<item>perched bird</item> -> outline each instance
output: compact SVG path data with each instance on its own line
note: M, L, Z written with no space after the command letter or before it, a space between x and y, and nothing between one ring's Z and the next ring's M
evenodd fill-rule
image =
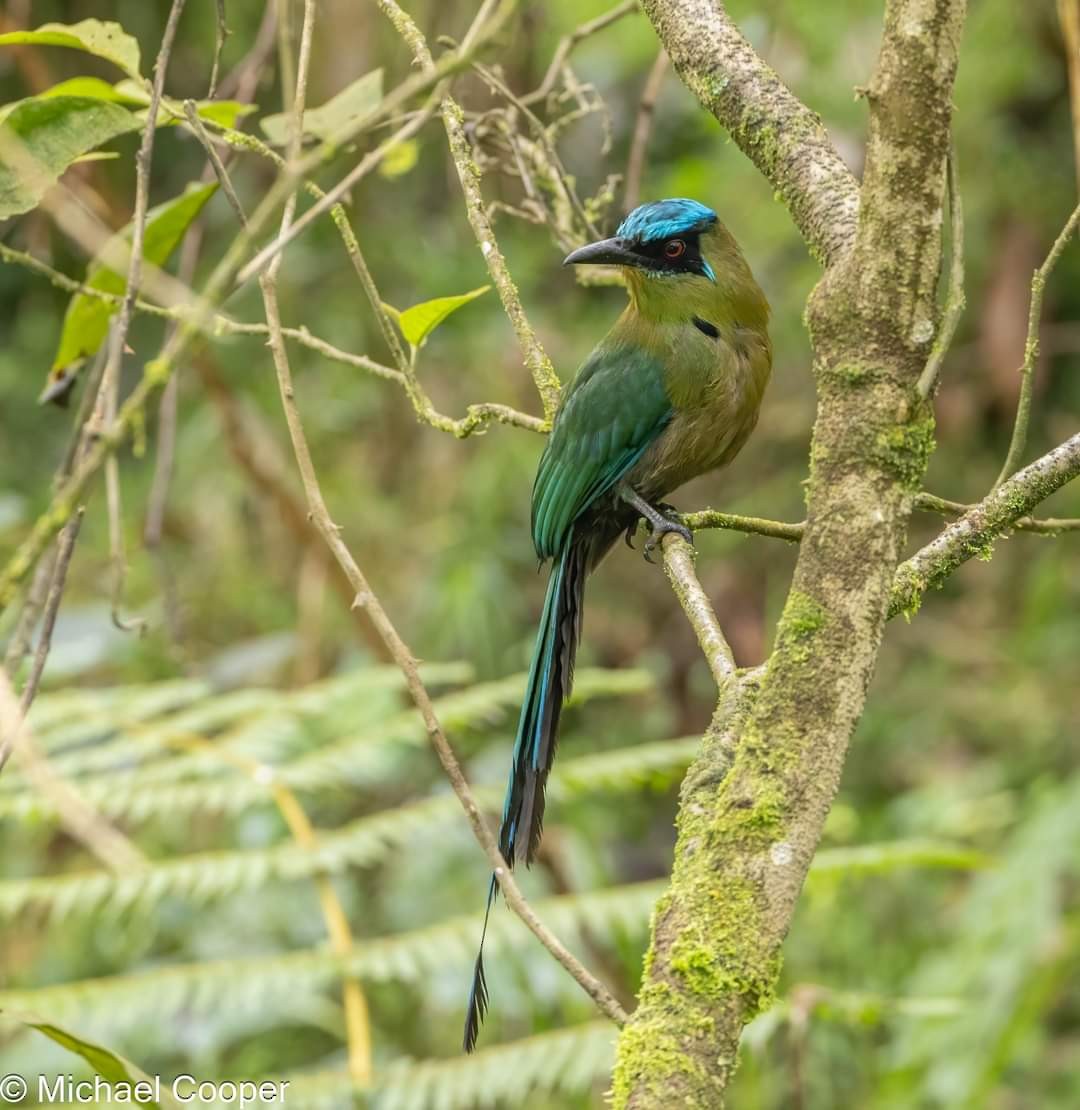
M545 786L553 759L562 704L571 690L575 653L581 629L585 579L623 533L629 541L641 517L652 529L645 558L667 531L692 537L661 499L690 479L730 462L754 428L771 367L771 346L767 331L769 306L733 237L711 209L694 200L679 198L643 204L628 215L613 237L574 250L563 265L617 265L625 278L630 304L565 390L535 477L532 499L532 537L538 557L552 567L518 725L499 838L500 850L508 863L531 862L541 836ZM487 1004L482 934L465 1024L464 1049L472 1051ZM489 890L483 933L497 886L493 875Z

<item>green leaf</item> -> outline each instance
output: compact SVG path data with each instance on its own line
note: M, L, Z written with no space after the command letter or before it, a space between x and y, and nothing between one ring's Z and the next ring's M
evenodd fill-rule
M0 46L21 44L61 46L86 52L113 63L134 78L140 77L140 53L137 40L125 32L119 23L94 19L86 19L76 24L49 23L31 31L16 31L0 35Z
M202 119L229 129L235 128L239 121L256 110L257 105L231 100L204 100L196 102L197 113Z
M131 102L131 98L125 96L119 85L115 85L96 77L82 76L63 81L38 94L42 98L54 98L60 96L79 96L114 102ZM144 102L149 100L145 97ZM125 82L131 84L135 82Z
M370 72L348 86L320 107L305 111L303 119L303 135L326 141L350 121L371 111L383 97L383 72L381 68ZM285 145L288 139L288 116L282 112L267 117L260 121L260 125L270 142L276 145Z
M119 158L119 152L115 151L95 151L81 156L74 160L73 165L79 165L88 163L115 160Z
M211 100L196 101L197 114L202 118L225 127L233 128L237 121L255 110L257 106L237 101ZM123 80L110 87L116 99L144 108L149 107L150 95L139 82L131 80ZM183 108L180 103L166 98L162 103L172 110L167 110L164 106L160 109L157 122L158 126L175 126L182 122ZM144 121L146 113L141 111L139 118Z
M474 300L485 293L490 289L490 285L485 285L461 295L437 298L415 305L394 314L402 334L411 345L418 348L424 345L429 335L453 313L466 304Z
M164 1107L171 1108L179 1105L168 1092L136 1066L110 1050L80 1037L61 1027L27 1014L5 1011L3 1016L16 1023L39 1032L71 1053L85 1060L101 1078L114 1087L120 1088L115 1094L127 1093L129 1097L121 1100L131 1104L155 1108Z
M378 171L381 176L391 180L404 175L411 171L417 163L419 155L419 144L414 140L410 139L396 143L390 147L379 166Z
M43 399L59 399L68 391L79 367L89 357L96 353L107 335L110 317L118 310L115 304L78 292L70 302L65 316L59 343ZM145 229L143 258L157 266L164 265L190 225L216 190L217 183L190 187L182 194L150 211ZM125 278L101 263L91 262L84 283L94 289L121 295L125 288ZM130 244L131 228L130 224L113 236L105 252L118 243Z
M66 96L80 97L109 102L124 102L125 98L111 85L107 82L95 77L77 77L57 84L32 97L26 98L0 106L0 121L6 119L18 107L36 99L43 100Z
M138 129L138 118L120 105L92 98L62 96L26 99L13 106L0 126L0 220L30 210L74 160L119 135Z

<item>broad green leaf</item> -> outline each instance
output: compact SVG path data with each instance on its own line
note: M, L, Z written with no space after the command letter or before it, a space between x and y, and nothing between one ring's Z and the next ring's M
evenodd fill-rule
M138 1067L110 1050L80 1037L59 1026L42 1020L33 1015L5 1011L2 1016L17 1024L39 1032L63 1048L87 1062L101 1078L114 1087L117 1100L132 1105L156 1108L171 1108L179 1106L166 1085L156 1083Z
M30 31L16 31L0 35L0 46L22 44L62 46L92 54L114 64L134 78L140 77L140 52L137 40L125 32L119 23L94 19L86 19L74 24L49 23Z
M49 98L30 98L15 105L0 125L0 220L30 210L75 159L119 135L139 127L138 118L120 105L92 98L62 96Z
M489 290L491 286L485 285L461 295L437 298L412 306L399 312L394 310L393 314L404 337L413 347L421 347L432 332L453 313L466 304L474 300Z
M42 399L60 399L66 394L83 362L98 351L107 334L110 319L117 309L115 304L77 292L70 302L65 316L58 348ZM190 187L181 195L155 208L149 213L145 231L143 258L157 266L164 265L190 225L216 190L217 183ZM92 288L119 295L124 292L126 278L101 263L91 262L84 283ZM131 229L130 224L112 237L110 245L130 243Z
M397 143L390 147L378 168L379 174L385 178L392 179L405 175L413 169L417 163L419 155L419 145L415 140L409 139Z
M383 72L381 68L370 72L348 86L320 107L305 111L303 119L303 134L325 141L330 138L350 121L371 111L382 100L383 86ZM276 114L266 117L259 123L269 140L276 145L285 145L288 139L288 115Z
M196 102L196 109L200 117L226 127L234 127L237 121L256 109L255 105L234 101L203 100ZM123 80L110 88L116 97L126 103L148 108L150 98L149 94L140 83L132 80ZM179 125L183 116L183 108L179 102L165 99L171 111L162 108L159 112L157 126ZM145 113L139 113L140 119L145 119Z
M257 105L231 100L204 100L196 103L198 115L203 119L230 129L235 128L239 120L245 117L257 109Z
M125 96L118 85L114 85L97 77L82 76L63 81L38 94L42 98L51 98L59 96L79 96L115 102L127 102L130 98Z
M81 97L112 102L124 102L124 97L118 93L114 87L107 82L95 77L79 77L61 82L40 93L35 97L26 98L0 106L0 121L4 120L19 106L35 99L42 100L65 96Z

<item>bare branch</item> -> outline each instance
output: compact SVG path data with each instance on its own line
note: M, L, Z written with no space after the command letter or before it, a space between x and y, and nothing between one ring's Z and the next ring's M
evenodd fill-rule
M805 529L805 522L791 523L722 512L710 509L706 509L680 515L681 522L693 531L708 529L723 529L761 535L797 543L802 537Z
M1037 518L1029 516L1020 516L1009 524L1011 529L1042 535L1055 536L1063 532L1080 530L1080 519L1072 518ZM976 508L976 505L948 500L929 493L924 492L917 495L914 508L920 511L937 513L947 516L959 516L967 513Z
M226 9L225 0L216 0L216 11L215 44L207 98L213 100L216 95L221 58L225 43L230 34L226 19ZM274 7L271 2L266 7Z
M670 532L662 541L664 569L675 593L694 631L718 688L722 689L736 675L736 666L733 653L722 631L714 609L703 589L695 571L695 551L683 538Z
M325 193L298 219L261 250L237 273L237 284L241 285L260 272L290 243L317 219L339 204L342 198L363 178L381 163L391 149L408 140L422 128L435 113L438 103L438 97L433 97L418 112L414 113L406 123L387 137L363 158L340 182Z
M310 453L296 400L289 361L282 334L276 291L276 276L280 255L260 278L272 352L284 413L312 520L356 592L356 605L364 608L403 674L408 690L424 721L430 739L477 838L490 861L506 901L554 957L568 971L605 1014L621 1024L627 1017L607 988L589 972L539 920L517 886L490 829L480 811L436 715L413 656L382 607L329 515ZM296 99L292 116L293 142L298 144L305 82L305 51L302 45ZM306 0L305 31L309 29L309 18L315 0ZM287 202L282 226L286 229L291 218L291 203Z
M950 278L943 315L931 353L917 385L918 394L925 399L931 396L937 383L944 360L950 348L961 316L966 306L964 248L964 226L962 196L960 191L955 148L950 148L948 164L948 184L950 223Z
M647 148L654 121L657 101L669 67L669 59L666 51L662 46L647 77L639 103L628 158L624 194L624 207L628 212L639 205Z
M1080 224L1080 203L1067 220L1043 263L1033 274L1023 363L1020 369L1021 380L1017 411L1008 452L994 487L1000 486L1019 464L1026 446L1031 409L1035 365L1039 352L1039 339L1043 299L1046 284L1070 238Z
M719 0L643 0L644 7L683 82L731 134L735 142L779 193L814 256L829 264L853 243L859 203L858 185L834 148L818 116L798 100L746 41Z
M517 290L497 241L482 196L479 171L470 149L461 106L447 93L441 101L441 114L452 158L463 190L467 215L490 274L515 333L526 365L541 397L546 422L550 423L558 404L561 384L526 315ZM423 35L409 15L393 0L378 0L380 7L408 45L423 73L432 76L437 70ZM478 33L471 29L464 42L474 46ZM464 43L459 53L465 53Z
M547 70L539 86L534 90L521 98L523 103L530 104L545 98L553 91L570 54L580 42L605 29L638 9L638 0L623 0L608 11L580 25L560 40Z

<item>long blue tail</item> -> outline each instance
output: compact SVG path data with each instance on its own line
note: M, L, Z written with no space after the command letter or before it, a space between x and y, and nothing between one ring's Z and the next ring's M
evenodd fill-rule
M590 565L591 537L577 537L573 531L552 569L520 714L499 838L500 851L511 867L519 860L531 863L541 835L545 802L545 787L555 752L558 726L563 703L571 692L575 655L581 629L584 583ZM467 1009L464 1036L464 1050L472 1051L487 1005L487 991L483 963L483 946L491 906L497 890L496 878L492 875L480 944Z

